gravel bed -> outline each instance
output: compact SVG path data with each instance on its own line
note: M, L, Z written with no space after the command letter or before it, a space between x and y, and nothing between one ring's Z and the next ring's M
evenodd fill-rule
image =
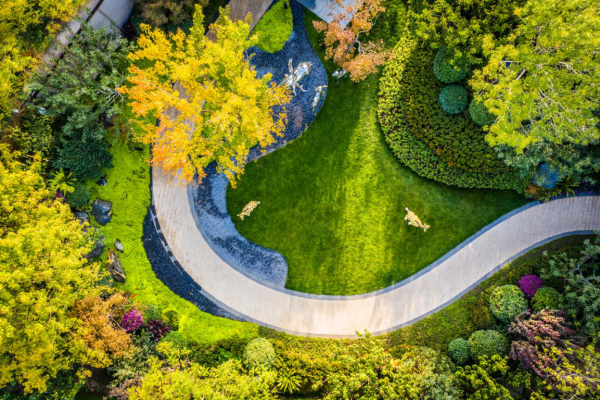
M248 273L258 279L280 287L284 287L287 277L287 262L281 254L253 243L240 235L227 211L226 192L228 181L224 174L217 174L215 166L211 165L207 170L207 176L194 192L194 203L199 222L210 245L230 266ZM288 105L288 121L284 135L266 149L252 148L247 160L251 161L284 146L301 135L314 119L326 96L326 89L316 110L312 110L311 103L317 86L327 85L327 73L309 41L304 25L304 7L293 0L291 4L294 21L292 35L281 51L270 54L253 47L249 52L252 62L260 76L271 72L274 82L281 82L289 71L288 62L292 59L294 68L301 62L312 61L312 72L300 82L306 92L298 90Z

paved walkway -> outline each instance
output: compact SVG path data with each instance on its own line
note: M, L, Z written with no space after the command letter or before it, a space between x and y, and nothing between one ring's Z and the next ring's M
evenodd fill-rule
M187 273L220 305L245 319L286 332L309 336L338 337L353 337L356 331L366 330L375 334L381 334L412 323L448 305L508 262L532 248L562 235L600 230L600 196L574 197L525 206L487 227L436 263L410 278L386 289L364 295L352 296L327 296L309 295L264 284L225 263L213 250L202 234L196 222L190 199L191 190L180 184L169 184L169 180L160 169L153 168L153 199L161 229L175 257Z

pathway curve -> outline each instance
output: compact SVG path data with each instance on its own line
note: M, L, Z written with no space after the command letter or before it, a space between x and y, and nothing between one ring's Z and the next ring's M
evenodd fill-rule
M560 199L541 204L531 203L511 213L483 229L440 260L408 279L383 290L357 296L326 296L305 294L285 289L260 281L248 274L234 268L222 260L202 235L193 206L193 189L175 184L169 184L169 180L160 169L153 168L153 199L159 224L174 256L182 267L215 303L246 320L291 333L309 336L338 337L353 337L357 331L367 330L374 334L381 334L415 322L448 305L507 263L531 249L558 237L575 233L589 233L600 228L600 196L582 196Z
M200 201L207 190L218 193L212 199L223 198L227 181L205 182L202 188L192 185L188 187L170 180L160 169L154 168L152 174L153 205L156 211L156 222L165 241L169 245L172 257L199 287L203 296L238 318L292 333L310 336L339 337L353 337L357 331L367 330L375 334L381 334L412 323L448 305L508 262L532 248L563 235L600 230L600 197L594 196L567 198L541 204L532 203L507 215L486 227L435 263L404 281L380 291L354 296L328 296L304 294L283 288L282 283L232 260L215 238L219 228L227 228L221 222L230 218L222 204L198 209L198 204L213 204ZM209 224L210 207L220 220ZM245 257L250 249L237 247ZM287 133L283 140L293 139ZM230 237L232 232L226 231L225 236ZM258 53L255 61L261 60Z

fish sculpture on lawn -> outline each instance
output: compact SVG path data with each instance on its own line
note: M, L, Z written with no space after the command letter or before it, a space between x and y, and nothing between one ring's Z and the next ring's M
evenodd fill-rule
M241 213L237 216L242 220L244 220L244 218L250 216L250 215L254 209L256 209L260 203L259 201L250 201L243 209Z
M299 82L312 72L312 62L303 62L299 63L295 69L293 68L292 59L290 59L288 65L289 70L290 74L285 74L285 77L281 84L286 86L292 90L294 95L296 95L296 88L298 88L305 93L306 91Z
M324 95L324 89L327 88L327 85L316 86L315 92L311 105L313 112L317 107Z
M348 76L349 72L341 68L338 68L337 70L333 72L332 77L338 80L344 77Z
M421 228L425 231L430 228L430 226L426 224L422 223L418 216L413 212L407 208L404 209L408 212L404 219L405 221L408 220L408 225L414 226L420 228Z

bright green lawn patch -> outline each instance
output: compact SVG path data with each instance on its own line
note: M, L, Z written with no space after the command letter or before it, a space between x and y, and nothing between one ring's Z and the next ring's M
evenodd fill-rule
M272 53L281 50L289 38L291 34L293 26L293 19L289 0L280 0L275 4L264 14L255 27L253 33L258 34L259 38L258 47L267 52ZM287 8L284 8L284 2L287 3Z
M180 332L189 338L201 343L209 343L234 337L249 338L257 337L257 326L250 323L243 323L213 316L201 311L193 304L177 296L158 279L151 268L142 244L143 222L150 204L150 181L149 166L143 161L149 158L149 151L140 152L130 149L125 145L115 145L111 149L114 158L113 163L114 167L107 172L107 186L101 188L93 184L99 198L113 202L113 217L111 222L100 228L106 237L107 248L113 247L116 239L120 239L124 246L125 253L118 253L124 267L127 277L126 283L122 285L122 289L135 296L135 300L143 304L154 304L163 310L174 309L180 314Z
M244 222L234 217L236 226L242 235L259 244L280 252L288 261L289 269L286 287L303 292L338 295L363 293L383 288L409 277L442 256L490 222L525 203L525 198L513 191L475 190L450 187L419 177L407 168L400 165L386 144L377 122L378 77L374 76L357 85L348 80L330 84L324 106L315 121L302 136L285 147L249 164L236 189L228 188L227 199L229 213L235 217L250 200L260 200L260 205ZM408 226L404 219L406 206L432 227L427 232ZM307 18L306 25L314 47L323 56L311 18ZM327 63L329 74L335 68Z

